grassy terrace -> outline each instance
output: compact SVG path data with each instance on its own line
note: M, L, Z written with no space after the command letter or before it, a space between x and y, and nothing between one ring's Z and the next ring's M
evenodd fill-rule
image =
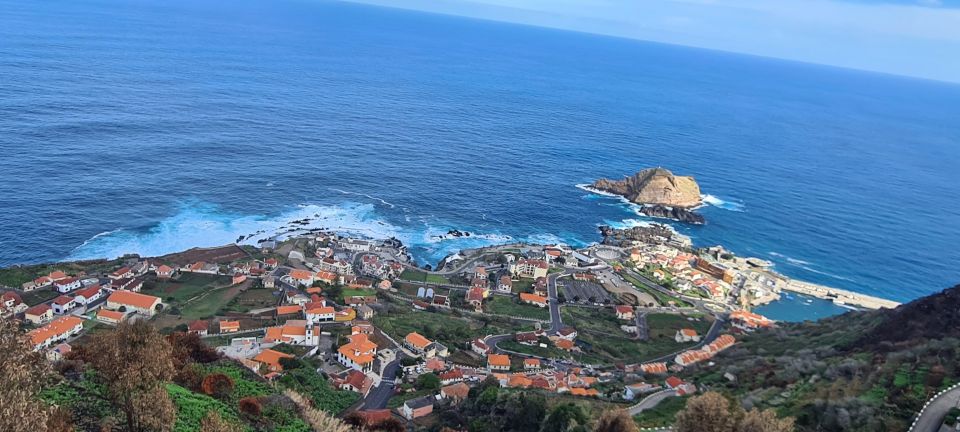
M246 313L254 309L260 309L275 306L279 299L274 295L272 290L261 288L256 289L249 289L241 293L232 299L227 305L222 308L220 312L233 312Z
M570 353L557 348L551 344L548 344L548 347L544 348L537 346L532 346L521 344L513 340L499 342L498 347L503 349L546 358L569 358L571 357Z
M519 303L514 297L501 296L493 295L484 302L484 308L490 313L500 314L514 316L544 320L549 320L550 314L548 309Z
M418 290L422 285L417 284L405 283L399 282L401 283L395 283L394 285L400 292L409 296L414 297L417 295ZM450 295L450 290L442 288L434 288L432 286L435 295Z
M589 344L590 348L584 348L583 361L592 362L600 361L607 362L622 361L633 362L646 360L679 351L694 344L679 344L673 339L678 329L687 327L697 329L699 333L704 334L710 326L709 320L701 315L692 315L693 321L688 320L686 316L666 314L651 314L647 316L650 338L645 341L634 340L618 327L622 324L632 325L632 321L622 321L617 319L610 309L566 307L561 310L564 323L573 326L579 330L578 340Z
M423 282L437 284L449 284L450 280L443 276L439 275L431 274L421 271L406 269L401 274L399 278L410 281Z
M170 320L161 320L158 326L162 327L167 324L175 324L213 316L225 306L229 304L240 292L239 288L230 286L232 281L229 276L224 276L190 273L185 273L175 280L169 281L159 281L149 278L145 281L143 293L161 297L167 306L166 315L180 315L175 323Z
M515 324L508 321L495 319L477 319L466 316L460 316L455 312L446 311L430 312L413 310L410 306L396 303L391 303L389 310L375 315L372 321L375 326L399 341L410 332L417 332L431 340L438 341L446 346L453 352L463 347L465 343L476 338L494 334L500 334L533 329L532 325Z
M667 305L672 302L679 307L689 307L693 305L677 297L671 296L654 289L649 288L634 277L625 272L621 272L620 275L627 281L633 285L639 290L652 296L662 305Z

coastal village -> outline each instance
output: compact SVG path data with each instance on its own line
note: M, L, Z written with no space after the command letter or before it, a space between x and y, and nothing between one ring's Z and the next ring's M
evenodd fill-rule
M711 358L736 344L738 335L776 326L774 322L748 309L774 291L781 282L769 276L763 264L737 258L719 248L693 250L683 237L644 232L641 240L628 240L638 233L606 232L607 241L578 251L563 245L510 244L463 251L444 260L437 269L426 270L413 264L399 241L343 237L331 232L316 231L285 239L262 242L259 248L234 245L189 251L158 258L125 257L117 260L30 267L31 279L2 293L2 313L23 321L33 346L53 363L63 359L92 332L103 331L123 321L145 320L165 332L193 332L224 357L232 359L270 382L283 377L291 358L313 359L317 372L334 391L355 394L349 407L336 414L356 412L370 420L396 418L414 425L429 424L433 412L462 402L479 383L492 379L502 388L537 390L568 398L623 406L636 416L668 397L698 393L698 383L682 379L685 369L697 364L708 368Z

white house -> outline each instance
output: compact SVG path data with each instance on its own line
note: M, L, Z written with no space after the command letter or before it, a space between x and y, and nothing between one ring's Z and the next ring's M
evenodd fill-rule
M71 278L62 279L55 282L54 283L57 289L61 293L67 293L77 289L81 287L81 282L79 278L75 278L71 277Z
M94 285L76 292L74 296L74 300L80 305L88 305L102 298L103 297L101 287L98 285Z

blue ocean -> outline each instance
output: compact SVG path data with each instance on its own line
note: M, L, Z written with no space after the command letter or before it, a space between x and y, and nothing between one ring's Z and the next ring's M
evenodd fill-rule
M127 253L158 255L193 247L225 244L254 233L249 242L285 231L292 221L309 217L313 226L378 237L395 236L410 246L418 262L432 264L456 249L510 241L555 242L583 245L600 240L598 225L629 226L651 222L621 200L592 194L576 186L603 176L615 178L658 165L697 178L706 197L704 227L675 226L701 246L721 244L737 253L769 259L788 276L904 301L960 283L960 85L585 34L335 2L286 0L276 1L0 0L0 265L118 256ZM804 316L807 301L796 300L788 309L802 318L844 310L826 303ZM444 237L453 228L475 233L469 239Z

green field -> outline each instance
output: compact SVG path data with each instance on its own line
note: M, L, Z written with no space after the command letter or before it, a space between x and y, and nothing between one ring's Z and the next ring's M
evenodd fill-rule
M572 355L568 352L555 347L554 345L550 344L545 348L538 346L530 346L518 343L514 340L509 340L498 343L499 348L526 354L547 358L570 358Z
M148 278L144 284L144 289L145 293L156 296L161 297L165 303L176 304L182 304L188 300L208 291L228 286L232 283L232 279L228 276L224 276L194 273L183 273L178 278L168 281L156 280L152 278Z
M524 292L529 293L533 293L533 287L535 280L533 279L521 278L521 279L513 281L512 288L512 293L516 294Z
M543 308L519 303L512 297L493 295L484 302L484 309L491 313L522 317L543 320L550 320L550 314L548 308Z
M342 289L340 298L338 300L344 305L346 299L353 296L376 296L377 291L372 289L357 289L345 288Z
M151 281L144 286L144 293L161 297L166 304L168 313L177 313L182 319L187 321L211 317L232 301L233 297L238 294L238 288L230 286L232 281L229 276L225 276L191 273L185 273L175 280L171 281Z
M687 314L683 315L669 314L647 314L646 319L650 332L651 338L661 337L674 338L677 331L683 328L693 328L702 336L706 334L712 323L712 318L701 314Z
M492 320L486 322L476 319L465 317L459 317L449 313L419 311L393 306L390 311L378 314L372 320L376 327L398 340L403 338L410 332L417 332L433 341L438 341L447 346L452 352L463 347L465 343L473 339L493 334L500 334L517 331L532 329L532 326L514 325Z
M606 308L591 308L572 306L566 306L561 308L561 316L564 323L575 327L581 332L593 332L615 336L625 336L626 334L620 328L621 325L632 325L635 323L631 320L618 320L612 309Z
M439 275L426 273L426 272L408 269L406 269L400 274L400 279L411 281L438 284L448 284L451 282L446 277Z
M620 321L610 309L595 309L568 307L561 310L564 323L578 328L578 340L590 344L590 349L585 349L583 361L600 360L607 363L616 361L639 362L679 351L694 344L677 344L674 339L677 329L688 327L696 329L701 335L705 334L710 325L708 319L698 314L694 316L694 321L689 321L686 316L667 314L651 314L646 317L651 336L646 342L633 339L618 327L622 324L632 325L633 321Z
M55 289L48 287L46 288L40 289L25 293L21 295L22 300L29 306L33 306L47 301L57 297L60 293Z
M251 310L271 307L277 305L277 299L272 290L266 289L248 289L231 300L220 312L234 312L245 313Z

